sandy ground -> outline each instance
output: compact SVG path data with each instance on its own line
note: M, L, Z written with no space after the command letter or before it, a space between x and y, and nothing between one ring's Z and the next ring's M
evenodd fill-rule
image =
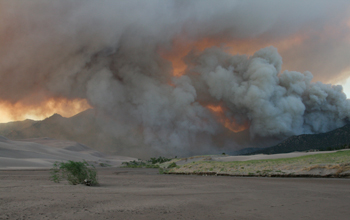
M89 187L81 185L73 186L66 183L54 183L49 180L49 171L39 170L13 171L15 170L0 171L0 219L240 219L260 219L287 219L348 219L350 212L349 206L350 196L350 179L318 179L296 178L249 178L205 176L159 175L157 169L99 168L99 175L100 187Z
M348 205L350 198L350 179L272 178L205 176L159 175L157 169L132 169L112 167L108 168L98 168L100 187L89 187L81 185L73 186L65 182L58 184L49 180L49 169L55 161L68 160L86 160L98 163L107 162L113 166L118 166L124 161L134 160L135 158L119 156L109 157L78 143L44 138L15 141L0 137L0 219L270 219L348 219L350 212ZM272 155L236 156L210 156L211 160L224 161L266 159L294 157L322 152L310 152ZM209 156L200 156L183 159L178 164L202 160L206 160Z

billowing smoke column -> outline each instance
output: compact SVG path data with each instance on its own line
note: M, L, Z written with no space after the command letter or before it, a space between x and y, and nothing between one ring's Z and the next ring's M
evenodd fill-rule
M191 67L188 74L191 78L195 89L198 95L197 102L223 103L227 108L227 115L231 115L241 122L249 121L251 134L262 136L296 135L306 133L318 133L328 131L344 125L345 120L349 118L350 100L347 100L341 86L333 86L320 83L311 83L313 75L309 72L302 73L286 71L279 75L282 63L282 59L275 48L270 47L259 50L251 57L237 55L233 56L227 54L216 48L208 49L202 53L189 59Z
M335 14L339 15L346 11L343 3L336 5L323 2L305 7L298 4L271 2L246 4L241 1L223 1L214 5L206 1L98 1L58 1L51 3L41 0L24 2L14 0L0 3L0 41L0 99L11 103L43 100L48 98L86 99L97 112L104 130L125 146L148 146L160 153L183 154L214 152L220 149L239 149L239 143L249 146L257 139L270 140L274 138L280 139L299 134L325 132L344 125L350 116L350 102L342 91L342 87L312 81L313 75L309 72L282 71L282 59L275 47L267 47L259 50L252 56L230 54L224 46L212 47L202 50L192 49L183 59L187 67L181 76L174 76L174 66L159 51L174 51L172 42L180 36L190 43L204 38L247 39L267 39L278 40L301 31L306 24L313 25L316 21L323 25Z

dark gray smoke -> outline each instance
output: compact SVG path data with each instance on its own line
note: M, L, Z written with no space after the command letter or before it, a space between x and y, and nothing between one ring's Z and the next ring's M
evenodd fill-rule
M222 106L225 117L240 126L248 125L250 135L243 138L248 145L258 138L283 138L297 134L325 132L344 125L350 114L350 102L342 91L342 87L312 81L313 77L310 72L282 71L282 59L274 46L259 50L252 56L227 54L225 46L209 48L203 51L192 50L184 59L188 67L183 76L174 78L172 64L159 54L159 49L173 50L172 41L180 36L192 43L207 38L256 41L263 45L283 40L289 36L307 33L311 30L316 33L324 31L324 27L347 21L349 5L346 1L309 1L305 2L285 1L126 1L59 0L54 2L42 0L22 1L0 1L0 99L9 102L37 102L48 97L84 98L102 115L107 115L111 120L104 121L105 130L126 145L135 146L149 146L163 153L209 152L221 147L230 148L239 148L238 140L242 139L228 130L207 105ZM339 78L340 71L350 64L339 60L336 72L315 74L318 79L327 78L329 73ZM317 51L317 57L329 57L326 46L323 51ZM328 66L327 62L317 62L317 66ZM316 63L312 58L308 58L312 67ZM350 36L343 33L338 37ZM314 35L308 35L310 42Z

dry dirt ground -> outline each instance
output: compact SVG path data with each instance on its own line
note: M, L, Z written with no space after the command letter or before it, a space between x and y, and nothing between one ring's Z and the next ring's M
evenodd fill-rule
M157 169L102 168L98 170L100 187L89 187L81 185L72 186L65 182L59 184L49 181L49 170L16 170L0 171L0 219L236 219L240 220L245 219L253 220L258 219L284 219L349 219L350 213L349 205L350 197L350 179L331 179L319 178L315 179L299 178L283 178L204 176L159 175Z

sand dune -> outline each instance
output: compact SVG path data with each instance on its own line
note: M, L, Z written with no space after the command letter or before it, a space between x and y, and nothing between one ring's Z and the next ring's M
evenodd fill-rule
M10 140L4 137L0 136L0 169L22 169L45 168L52 167L52 164L56 161L65 161L69 160L80 161L85 160L96 164L105 163L109 164L112 166L117 166L126 161L134 160L136 158L124 157L120 156L116 157L109 157L84 145L75 142L48 138L40 138L17 141Z

